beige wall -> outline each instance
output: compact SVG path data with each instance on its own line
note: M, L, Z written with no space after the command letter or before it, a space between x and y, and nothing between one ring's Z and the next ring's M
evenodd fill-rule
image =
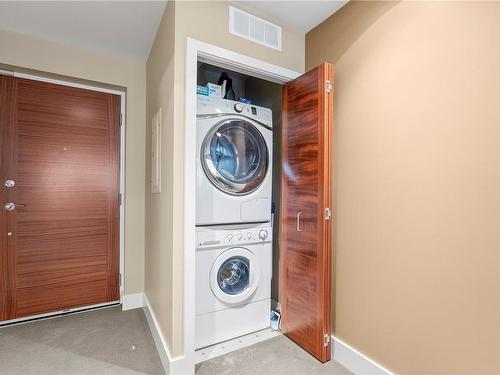
M146 163L145 167L147 176L146 191L146 256L145 293L158 321L161 330L172 352L173 332L172 308L173 300L173 223L175 219L173 209L173 144L174 92L173 88L174 76L174 8L176 4L169 0L150 55L147 62L147 112ZM161 193L151 195L151 147L152 119L159 109L162 108Z
M167 340L172 356L178 356L183 350L183 197L184 116L185 60L187 36L244 54L297 71L303 71L304 63L304 35L283 28L283 51L277 51L229 34L228 29L228 1L216 1L182 2L176 1L174 5L170 4L162 22L161 30L168 29L157 36L147 67L148 73L158 77L169 77L164 80L168 87L164 92L148 88L148 103L156 103L148 106L148 123L160 103L171 103L168 125L164 122L163 126L171 138L163 144L163 151L171 144L171 157L164 168L169 171L172 180L168 190L162 191L163 199L172 205L172 218L163 217L156 221L150 220L150 233L152 238L159 236L159 232L166 231L172 236L163 242L165 246L152 245L147 249L146 274L154 280L159 276L149 275L150 256L157 257L160 252L166 260L163 267L156 267L155 273L165 273L172 282L162 284L158 291L163 297L168 296L171 306L161 312L154 310ZM174 77L172 81L171 48L172 32L174 36ZM174 30L168 27L168 22L172 23L172 16L167 15L169 11L175 13ZM164 108L162 112L166 117L166 112ZM149 159L150 147L147 152ZM165 58L154 57L161 55ZM171 126L167 131L166 126Z
M334 246L336 266L335 335L397 373L416 374L463 374L500 373L500 302L498 298L500 250L500 2L423 2L383 3L350 3L306 36L306 67L310 68L325 60L335 63L335 229Z
M0 64L37 71L43 74L62 76L70 80L83 80L87 83L102 83L126 88L127 94L126 119L126 149L125 246L125 294L142 292L144 284L144 219L145 215L144 204L144 176L145 98L145 64L113 57L76 48L70 47L15 33L0 31Z

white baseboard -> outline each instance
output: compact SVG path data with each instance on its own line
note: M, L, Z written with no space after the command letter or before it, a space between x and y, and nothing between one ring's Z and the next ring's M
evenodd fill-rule
M144 294L144 305L143 309L151 332L157 348L160 358L166 374L170 375L170 368L171 358L169 350L167 344L155 317L154 313L151 309L149 302L146 296Z
M146 296L144 294L144 304L143 309L158 352L166 375L177 375L181 374L186 375L190 373L185 368L189 368L189 364L187 364L184 356L172 358L166 340L162 333L157 320ZM194 374L194 366L191 372Z
M183 356L172 358L166 341L163 335L147 298L142 292L137 294L127 295L123 297L122 305L123 311L142 307L144 312L164 369L167 375L185 375L191 373L191 366ZM333 359L357 375L394 375L394 374L366 356L334 336L332 336L332 343ZM197 358L198 363L201 358Z
M383 367L339 339L332 336L332 341L333 359L357 375L393 375L393 373Z
M125 311L144 307L144 294L142 293L138 293L134 294L124 295L122 299L122 310Z

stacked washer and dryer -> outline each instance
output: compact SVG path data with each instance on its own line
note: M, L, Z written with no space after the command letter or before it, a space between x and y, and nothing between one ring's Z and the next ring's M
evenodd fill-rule
M196 349L202 348L269 327L271 303L272 252L271 201L272 197L272 113L270 109L219 98L198 95L197 106L197 147L196 226Z

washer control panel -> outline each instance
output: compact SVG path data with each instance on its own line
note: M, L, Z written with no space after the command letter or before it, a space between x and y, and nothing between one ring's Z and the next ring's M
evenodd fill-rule
M224 244L239 244L259 242L270 241L270 237L272 233L271 227L268 228L266 227L264 228L246 229L230 231L230 232L226 234Z
M235 229L229 230L213 229L215 230L206 229L197 232L196 238L197 248L224 246L240 245L254 243L266 243L272 241L272 226L263 226L265 227Z

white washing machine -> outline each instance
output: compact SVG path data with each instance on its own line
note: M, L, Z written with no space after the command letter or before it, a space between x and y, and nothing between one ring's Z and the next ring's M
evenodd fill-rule
M196 253L196 338L195 343L196 349L205 347L269 327L270 323L272 263L272 227L268 225L256 226L234 225L230 229L218 227L198 227L196 237L197 244Z
M272 113L270 109L228 100L198 95L197 106L197 149L196 226L225 224L270 222L271 214L272 184L272 146L273 142L272 125Z

